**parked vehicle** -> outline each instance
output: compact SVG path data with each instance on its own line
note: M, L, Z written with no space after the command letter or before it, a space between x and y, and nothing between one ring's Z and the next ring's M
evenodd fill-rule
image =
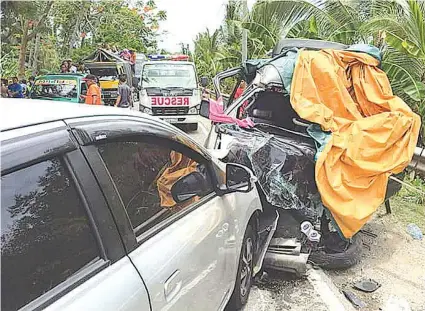
M84 65L85 69L91 74L94 74L99 80L100 86L102 89L102 99L105 105L114 106L118 95L119 76L125 75L129 86L133 88L134 101L138 101L138 94L137 90L138 80L134 75L131 68L130 62L123 60L118 56L103 49L99 49L91 55L85 58Z
M68 74L49 74L36 77L33 87L30 94L30 98L35 99L39 99L59 101L78 103L84 102L79 96L87 93L87 86L84 80L86 74L70 73Z
M222 150L222 160L244 164L252 169L258 178L257 187L261 197L264 210L277 210L280 216L278 226L265 258L265 267L295 272L299 274L305 272L307 260L329 269L348 268L359 260L361 252L361 240L356 236L348 240L342 237L335 225L331 223L330 213L323 207L315 180L315 166L316 144L306 130L312 123L300 118L292 107L283 82L282 63L262 66L267 60L248 61L244 66L227 70L218 74L214 79L215 91L218 98L222 96L220 85L223 79L232 78L237 81L234 90L227 101L223 101L223 115L234 120L241 120L249 117L253 124L253 129L215 121L205 143L206 148ZM294 48L314 49L319 50L324 48L343 49L348 47L341 44L331 42L312 40L284 39L275 47L274 56L288 52ZM386 201L401 189L400 184L390 180L387 188ZM240 98L234 99L235 92L242 78L250 84ZM200 115L210 119L211 103L204 100L201 104ZM316 235L310 238L308 233L312 231ZM404 177L402 172L398 177Z
M199 110L199 106L201 99L201 89L199 88L196 70L194 62L188 62L188 55L148 55L149 61L144 62L142 65L140 84L140 103L139 107L140 111L149 114L156 116L172 124L177 124L186 125L189 131L196 131L198 127Z
M61 310L198 310L223 310L227 304L239 309L247 301L253 276L260 271L266 250L277 224L277 213L263 212L252 172L242 165L221 162L181 131L165 122L138 112L110 107L97 107L64 103L60 105L45 101L5 99L2 104L1 126L1 203L2 215L1 240L2 310L32 309Z

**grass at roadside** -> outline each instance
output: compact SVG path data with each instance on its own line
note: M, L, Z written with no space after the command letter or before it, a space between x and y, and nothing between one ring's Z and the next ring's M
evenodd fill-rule
M410 223L415 223L425 234L425 180L417 176L414 178L407 176L403 181L410 185L419 190L422 194L408 187L403 186L399 193L391 199L391 204L393 213L396 218L405 226Z

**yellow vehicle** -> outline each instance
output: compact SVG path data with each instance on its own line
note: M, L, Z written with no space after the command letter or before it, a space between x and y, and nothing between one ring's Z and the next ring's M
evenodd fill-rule
M119 77L122 75L126 75L128 86L136 88L138 84L138 80L133 73L129 62L122 59L117 55L111 53L103 49L99 49L91 55L85 58L84 63L85 68L90 74L94 74L99 80L100 86L102 90L102 99L105 105L114 105L118 96L117 89L118 91ZM137 92L133 93L137 95Z

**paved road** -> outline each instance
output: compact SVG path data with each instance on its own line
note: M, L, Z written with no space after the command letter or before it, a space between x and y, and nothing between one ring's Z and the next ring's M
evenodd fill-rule
M281 310L302 311L350 311L354 310L341 295L327 275L323 271L319 270L310 269L307 276L301 279L295 279L291 274L287 274L276 272L271 272L260 279L253 287L247 304L243 311L277 311ZM197 131L187 133L199 143L203 145L210 129L210 123L207 119L202 119Z

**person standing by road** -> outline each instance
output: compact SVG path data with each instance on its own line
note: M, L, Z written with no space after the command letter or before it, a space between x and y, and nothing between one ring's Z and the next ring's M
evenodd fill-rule
M131 68L133 72L134 74L135 72L136 56L136 54L134 50L129 50L130 56L130 62Z
M96 76L90 74L85 77L85 80L88 87L87 94L85 95L81 95L80 97L85 100L85 104L92 105L101 105L101 90L99 86L98 86L96 82L97 80Z
M24 95L24 97L27 97L28 95L27 83L26 79L22 79L20 82L20 83L22 87L22 91Z
M69 70L67 62L63 61L65 62L62 62L60 69L60 73L69 73Z
M18 82L18 78L16 77L12 77L12 84L11 84L8 86L9 96L15 98L24 98L23 89L21 84L19 83Z
M6 79L1 79L1 97L3 98L7 98L9 97L8 88L8 80Z
M27 95L30 96L31 94L31 92L34 86L35 81L35 77L34 76L30 76L28 81L27 88Z
M68 65L68 69L70 73L77 73L77 67L73 65L72 61L73 60L69 59L66 61Z
M118 96L115 105L116 107L127 108L131 106L132 106L132 93L131 88L127 85L126 81L126 77L125 75L121 75L119 79L118 94Z

